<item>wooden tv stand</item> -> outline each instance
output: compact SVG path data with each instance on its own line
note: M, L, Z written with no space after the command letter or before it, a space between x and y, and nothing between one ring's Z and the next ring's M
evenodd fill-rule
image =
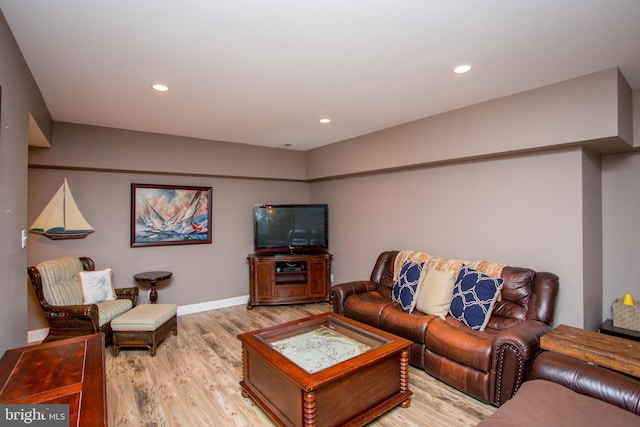
M249 263L250 285L250 295L247 308L251 309L258 305L271 305L292 304L316 302L328 302L330 298L331 279L330 281L332 256L328 253L320 253L316 254L250 254L247 258Z

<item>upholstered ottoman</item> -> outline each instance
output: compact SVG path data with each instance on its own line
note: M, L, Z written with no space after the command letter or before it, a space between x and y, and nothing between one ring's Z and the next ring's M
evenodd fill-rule
M135 307L131 310L119 316L112 320L111 325L113 332L113 336L112 351L114 356L117 356L121 347L141 347L148 348L152 356L155 356L157 345L168 336L170 332L177 336L177 306L174 304L143 304Z

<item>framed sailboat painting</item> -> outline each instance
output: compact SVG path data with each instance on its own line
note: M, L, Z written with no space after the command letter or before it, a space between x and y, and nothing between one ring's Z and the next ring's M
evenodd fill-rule
M211 212L212 208L212 187L204 187L141 184L131 184L131 247L192 244L212 244L211 228L212 224Z

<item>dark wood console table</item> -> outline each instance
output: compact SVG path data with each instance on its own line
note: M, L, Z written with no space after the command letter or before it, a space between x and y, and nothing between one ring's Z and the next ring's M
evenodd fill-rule
M0 403L9 404L69 404L70 426L107 426L108 422L107 409L104 349L104 335L100 333L8 350L0 360Z
M150 300L152 304L156 304L158 297L158 293L156 289L157 282L168 279L172 276L173 273L168 271L152 271L148 272L145 272L134 275L134 279L139 282L148 282L150 286L151 290L150 295Z

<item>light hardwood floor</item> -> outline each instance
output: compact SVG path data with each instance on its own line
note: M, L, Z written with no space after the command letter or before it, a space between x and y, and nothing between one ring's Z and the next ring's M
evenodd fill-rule
M332 310L330 305L322 303L285 306L257 307L249 311L242 305L178 317L178 336L171 335L159 346L155 357L151 357L148 351L124 348L117 357L113 357L109 346L106 352L106 367L109 426L182 426L186 427L205 426L273 426L272 422L251 399L242 397L239 382L242 378L241 345L236 336L241 333ZM421 426L442 427L473 426L497 409L484 404L434 379L418 368L410 367L410 389L413 393L410 408L395 408L368 425L373 426Z

